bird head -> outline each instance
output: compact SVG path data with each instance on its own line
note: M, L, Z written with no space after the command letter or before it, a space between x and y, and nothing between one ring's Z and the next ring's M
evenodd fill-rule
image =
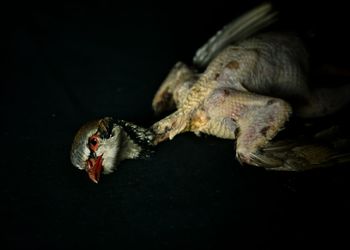
M151 151L154 137L153 133L149 130L128 122L121 120L115 120L109 116L105 118L88 122L81 127L76 134L72 144L70 157L73 165L79 169L87 172L89 177L93 182L98 183L101 173L107 174L113 172L120 161L127 159L133 159L148 156Z

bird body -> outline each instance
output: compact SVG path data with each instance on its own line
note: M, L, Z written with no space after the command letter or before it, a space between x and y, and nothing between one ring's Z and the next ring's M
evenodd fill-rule
M236 157L243 164L261 166L269 169L298 171L327 165L331 162L342 162L350 160L349 154L338 154L335 149L318 144L314 141L310 142L292 140L274 141L274 137L281 131L292 114L303 118L319 117L334 113L348 102L350 91L350 84L331 91L327 89L310 89L308 82L308 55L302 42L292 33L257 33L275 20L276 15L269 4L263 4L238 18L226 26L197 51L193 60L193 67L189 67L181 62L175 64L155 95L152 104L154 111L158 113L174 109L173 113L157 122L149 129L144 129L134 125L133 131L137 130L147 145L156 145L164 140L171 139L183 132L203 133L226 139L236 139ZM128 158L136 158L144 147L132 140L125 140L124 145L113 139L108 149L105 141L104 152L96 150L89 144L92 136L99 133L101 125L98 121L93 128L83 126L83 131L92 130L89 134L79 132L73 145L72 154L79 157L72 157L72 163L80 168L87 168L80 165L89 162L87 155L96 154L95 160L100 166L99 155L126 155L107 162L115 164L120 160ZM129 133L124 126L113 126L114 134L120 134L127 138ZM107 174L114 168L103 165ZM112 133L108 133L111 139L116 137ZM129 151L135 154L125 154Z
M276 170L289 170L296 171L329 165L329 162L345 161L350 155L338 154L334 148L318 144L314 141L309 142L301 141L271 141L284 126L292 113L296 116L306 118L321 117L334 113L342 107L349 101L350 91L350 85L345 85L335 89L310 89L308 82L309 64L307 51L299 38L292 33L270 33L254 34L256 27L263 27L272 22L275 16L269 4L264 4L242 16L226 26L197 51L194 60L195 71L180 61L175 65L157 92L153 100L153 108L157 113L176 108L175 112L154 124L152 128L156 136L154 140L156 144L184 132L204 133L222 138L236 140L236 156L241 163L258 166ZM207 68L199 74L198 66ZM238 32L236 27L244 27Z

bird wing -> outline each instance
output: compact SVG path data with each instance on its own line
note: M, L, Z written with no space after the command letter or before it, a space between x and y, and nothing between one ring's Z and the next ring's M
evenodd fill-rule
M212 37L200 48L197 51L193 59L193 63L199 67L203 67L207 66L210 61L223 49L228 45L237 42L246 38L259 31L265 27L273 23L276 19L277 12L273 11L270 3L265 3L249 11L231 22L220 30Z

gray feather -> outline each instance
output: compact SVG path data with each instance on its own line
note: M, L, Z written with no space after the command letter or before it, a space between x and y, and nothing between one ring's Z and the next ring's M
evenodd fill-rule
M221 51L228 45L245 39L259 31L265 27L271 24L276 20L276 16L277 12L273 12L271 4L267 3L264 3L243 15L234 20L219 31L202 46L196 53L193 59L194 64L200 67L204 67L208 65L211 60Z

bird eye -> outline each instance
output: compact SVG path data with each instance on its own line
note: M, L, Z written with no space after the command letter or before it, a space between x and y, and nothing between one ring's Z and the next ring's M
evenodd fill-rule
M91 136L89 139L89 146L91 150L96 151L98 147L98 141L99 143L97 136Z
M91 145L96 146L97 143L97 139L95 138L91 138L90 143Z

